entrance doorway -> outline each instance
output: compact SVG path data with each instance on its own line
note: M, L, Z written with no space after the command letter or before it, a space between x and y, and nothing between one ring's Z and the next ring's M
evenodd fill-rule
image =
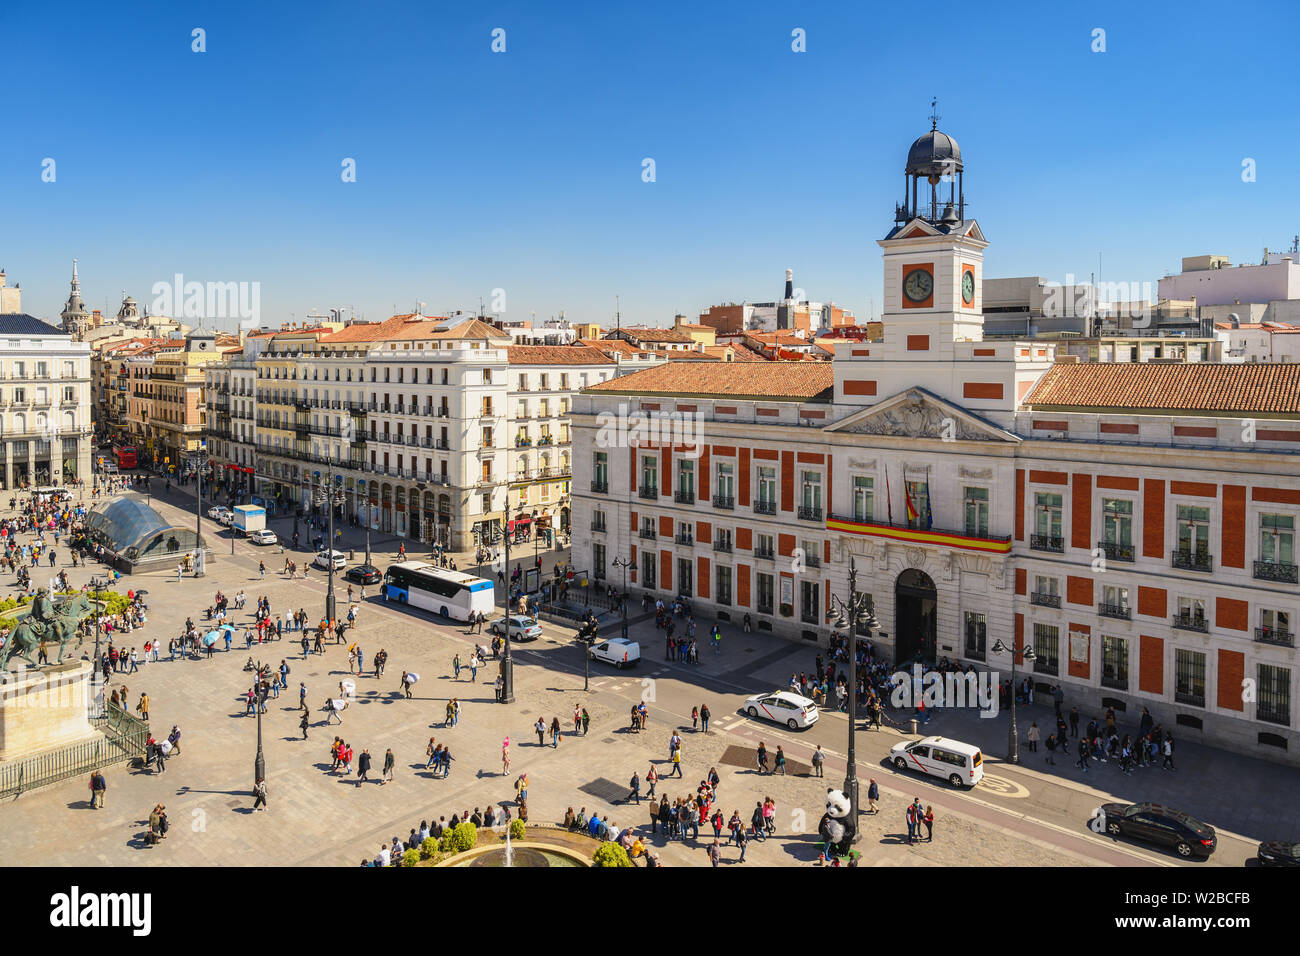
M897 578L895 598L896 663L901 666L916 659L918 654L922 660L932 662L936 659L936 618L937 596L935 585L929 576L917 569L908 569Z

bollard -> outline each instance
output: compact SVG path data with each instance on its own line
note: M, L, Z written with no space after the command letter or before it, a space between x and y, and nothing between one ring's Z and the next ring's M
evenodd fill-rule
M915 717L910 720L910 732L914 735L918 734L918 721Z

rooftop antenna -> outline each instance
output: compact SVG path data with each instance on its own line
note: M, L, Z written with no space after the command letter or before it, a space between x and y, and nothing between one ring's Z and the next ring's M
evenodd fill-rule
M616 335L621 332L621 320L620 299L618 295L616 295Z

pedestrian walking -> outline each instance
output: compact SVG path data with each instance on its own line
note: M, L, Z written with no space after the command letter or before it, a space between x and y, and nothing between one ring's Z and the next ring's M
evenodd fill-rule
M824 755L820 743L811 757L811 762L814 775L819 778L824 777Z
M368 749L364 748L358 759L358 785L367 779L368 773L371 767L371 758Z
M1078 766L1086 773L1088 769L1089 745L1087 739L1080 739L1078 749L1078 758L1075 765Z
M879 787L877 783L873 777L869 782L868 794L869 812L873 814L878 814Z
M764 742L760 741L757 751L757 769L760 774L770 772L767 765L768 757L766 748Z
M778 744L775 760L774 772L779 771L784 777L786 774L786 759L782 747Z
M256 782L254 790L255 800L253 807L254 811L261 809L264 812L267 808L267 786L265 780L259 777Z
M510 741L508 735L503 739L502 748L502 776L507 775L510 769Z
M304 740L308 739L309 715L304 709L300 722L300 728L302 732L302 736Z
M1029 730L1027 734L1027 738L1029 749L1033 752L1037 752L1038 748L1038 744L1040 737L1040 732L1036 722L1032 722Z
M101 770L97 769L92 772L90 780L91 804L91 809L100 809L104 807L104 800L107 787L106 780Z
M909 846L914 845L915 839L915 832L917 824L915 809L914 804L910 804L907 808L905 815L906 824L908 833L908 842Z
M1057 748L1057 738L1054 733L1049 735L1045 743L1047 754L1045 758L1045 762L1052 765L1055 765L1054 755Z
M656 786L658 779L658 774L656 769L652 763L648 771L645 779L648 784L647 798L653 800L656 792Z
M534 730L538 738L538 746L544 746L545 740L545 725L544 720L540 715L534 726Z
M630 783L630 791L627 800L633 801L639 806L640 800L640 792L641 782L638 774L634 770Z
M701 731L707 734L709 729L710 712L707 704L701 704L700 709Z
M392 781L394 777L395 759L391 748L387 748L382 773L381 786Z
M671 775L678 777L682 777L681 760L682 755L680 745L672 752L673 774Z
M1166 769L1171 771L1175 770L1173 759L1173 740L1171 732L1167 732L1163 744L1163 754L1162 769Z

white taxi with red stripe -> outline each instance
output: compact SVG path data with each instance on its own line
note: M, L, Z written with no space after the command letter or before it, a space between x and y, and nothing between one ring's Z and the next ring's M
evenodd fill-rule
M984 776L982 753L978 747L940 736L931 736L920 740L895 744L890 751L890 761L900 770L911 770L946 779L955 787L974 787Z
M786 691L757 694L748 698L742 708L749 717L767 719L794 729L806 728L818 720L819 712L816 703L811 699Z

